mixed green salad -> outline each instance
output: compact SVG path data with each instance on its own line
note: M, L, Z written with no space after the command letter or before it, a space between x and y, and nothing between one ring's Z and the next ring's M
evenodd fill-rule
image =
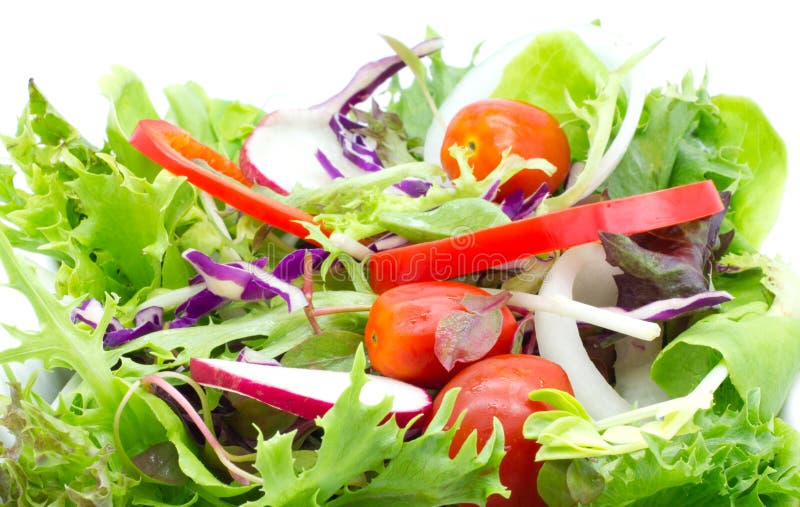
M0 256L11 287L27 297L40 323L36 331L4 326L19 343L0 352L10 394L0 398L0 503L7 505L507 505L800 505L800 433L777 417L800 370L800 281L785 264L758 252L779 212L787 172L786 147L753 99L707 92L708 75L646 90L639 73L652 47L621 55L595 28L544 32L519 41L483 62L456 68L444 61L436 33L413 48L386 36L388 57L365 64L342 90L309 109L268 111L233 100L211 98L194 82L167 87L168 112L157 112L137 75L117 66L99 82L110 106L104 145L90 144L32 81L16 133L1 136L12 164L0 164ZM16 379L9 365L30 359L69 376L53 401ZM53 273L30 260L28 252L48 257Z

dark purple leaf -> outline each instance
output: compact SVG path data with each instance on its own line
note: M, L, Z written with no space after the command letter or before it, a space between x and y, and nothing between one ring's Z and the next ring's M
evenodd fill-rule
M533 312L526 311L522 319L518 321L515 331L512 349L512 353L518 353L533 354L536 347L534 316Z
M636 308L659 300L689 297L709 290L709 278L713 263L713 250L718 243L719 227L725 212L721 212L711 217L630 236L600 231L600 237L609 263L620 268L624 273L614 276L619 292L618 305L625 309Z
M154 480L174 486L180 486L188 482L188 478L180 468L178 451L172 441L167 440L150 447L144 451L131 458L131 460L142 474Z

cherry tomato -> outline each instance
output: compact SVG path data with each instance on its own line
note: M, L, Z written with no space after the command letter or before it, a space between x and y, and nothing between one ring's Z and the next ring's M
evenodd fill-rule
M436 397L433 407L434 414L439 407L445 393L452 388L460 388L447 428L451 426L462 411L466 410L465 416L453 439L450 454L453 458L471 432L477 431L478 445L481 449L493 432L493 417L497 417L504 429L506 454L500 464L500 480L512 493L507 500L495 494L488 499L487 507L527 507L545 505L537 493L537 475L543 463L533 460L540 446L533 440L525 439L522 433L524 422L531 413L551 408L544 403L529 401L529 392L545 387L563 390L572 394L572 387L565 372L556 364L538 356L518 354L506 354L483 359L467 367L449 381Z
M466 310L460 302L466 294L487 295L485 291L472 285L455 282L422 282L398 286L382 293L372 305L365 329L364 342L371 366L381 374L427 388L439 388L468 364L459 362L448 372L439 361L434 352L436 328L440 320L454 311ZM496 343L486 356L508 353L511 348L516 327L516 321L509 309L502 307L503 317L501 333Z
M469 159L477 179L481 180L497 167L505 150L510 147L512 152L524 158L545 158L557 168L551 176L539 170L527 169L516 174L499 189L497 200L501 200L519 188L529 196L543 183L547 183L551 194L561 185L566 177L570 164L570 150L567 138L558 121L546 111L525 102L505 99L485 99L470 104L461 109L450 122L446 131L440 154L443 169L452 179L460 174L460 167L448 151L454 143L473 152Z

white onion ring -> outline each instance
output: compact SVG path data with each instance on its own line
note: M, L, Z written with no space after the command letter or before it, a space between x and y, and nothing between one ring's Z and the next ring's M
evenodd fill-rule
M592 418L601 419L621 413L630 409L628 402L619 395L600 373L590 359L582 343L575 320L545 312L537 312L534 317L536 337L540 355L560 365L568 375L576 397ZM543 296L572 298L574 282L579 273L587 268L591 269L592 283L595 291L603 287L614 292L616 288L613 280L614 268L606 262L602 245L595 243L590 243L569 249L556 261L544 281L539 294Z

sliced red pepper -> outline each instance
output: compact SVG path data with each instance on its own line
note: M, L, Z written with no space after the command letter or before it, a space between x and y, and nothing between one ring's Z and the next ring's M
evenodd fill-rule
M695 183L644 194L578 206L449 238L392 249L374 254L369 259L370 284L375 291L380 293L394 286L413 282L448 279L487 269L529 256L563 249L599 240L599 231L627 234L632 234L669 226L709 216L725 209L713 182L703 181Z
M253 183L246 179L236 164L206 145L191 136L188 132L166 121L147 119L139 122L128 142L149 158L174 174L186 177L189 182L213 196L241 211L272 226L303 238L308 235L308 230L298 222L314 222L314 216L249 189ZM203 160L213 171L199 164L194 160Z

